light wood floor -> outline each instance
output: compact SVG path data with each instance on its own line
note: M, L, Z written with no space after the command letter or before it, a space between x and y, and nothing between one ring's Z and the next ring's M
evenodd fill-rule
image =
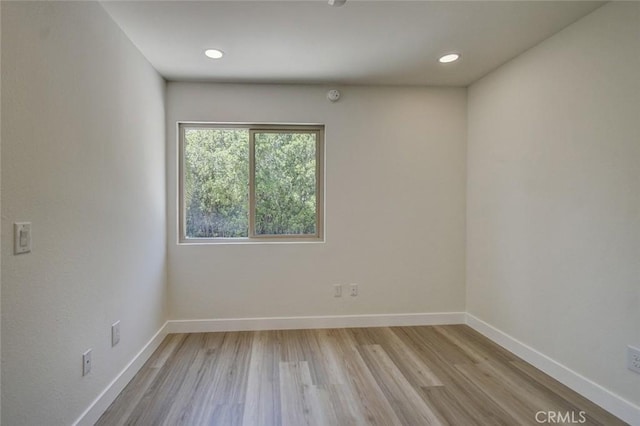
M99 420L98 425L284 425L288 426L407 425L537 425L536 412L570 412L577 422L582 411L588 425L624 425L621 421L464 325L451 326L272 331L184 334L169 335L150 359Z

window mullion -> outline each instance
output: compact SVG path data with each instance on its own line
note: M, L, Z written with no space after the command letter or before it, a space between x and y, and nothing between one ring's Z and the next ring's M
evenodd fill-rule
M249 227L248 234L249 238L255 238L256 236L255 227L256 217L255 182L255 138L256 130L250 128L249 133L249 207Z

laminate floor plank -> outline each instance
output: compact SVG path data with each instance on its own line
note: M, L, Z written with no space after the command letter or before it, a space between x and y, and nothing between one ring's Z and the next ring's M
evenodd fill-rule
M333 411L328 402L328 395L312 383L308 362L304 361L290 362L280 362L280 383L282 422L282 426L321 426L338 424Z
M337 423L341 426L366 426L371 424L362 414L361 407L358 401L354 399L353 393L348 386L342 384L334 385L326 385L322 386L327 390L329 401L336 416Z
M380 336L379 343L413 386L417 388L436 386L443 386L442 382L426 363L422 361L414 350L405 344L391 328L377 328L372 330L376 335Z
M243 426L269 426L281 424L280 393L280 376L279 372L280 362L280 344L274 331L257 331L252 343L247 386L243 417Z
M488 375L492 374L496 376L501 384L513 390L513 394L517 395L531 407L535 408L536 411L575 412L577 417L580 410L573 404L561 396L552 392L542 385L536 380L528 380L527 376L521 371L514 367L513 363L499 363L490 359L479 365L479 370L484 372ZM591 417L591 423L596 424L600 423Z
M131 415L133 411L145 395L144 390L149 388L159 373L160 369L175 350L180 341L183 339L184 335L174 334L166 338L145 364L137 375L133 378L129 384L120 394L109 408L104 413L97 425L114 425L119 426L124 425Z
M521 360L511 361L511 365L521 371L525 377L525 381L536 383L544 388L550 394L563 399L569 404L574 407L577 412L582 411L587 419L587 424L594 424L606 426L624 426L626 423L615 417L605 410L589 401L566 386L529 364Z
M380 345L364 345L360 347L360 352L368 367L372 372L379 386L391 404L397 416L405 426L422 425L441 425L440 421L431 409L421 397L416 389L407 380Z
M503 383L504 377L500 375L486 363L482 363L477 365L461 364L456 366L475 387L487 396L496 404L513 417L518 425L536 425L535 415L539 411L557 411L557 406L542 407L537 403L540 401L529 399L532 395L527 395L527 392L519 388L512 388Z
M486 395L478 390L461 372L457 370L453 362L462 358L457 357L452 360L447 358L446 354L441 353L438 347L433 347L416 332L417 327L403 327L395 329L396 334L403 340L407 341L408 346L413 347L415 351L442 381L445 387L473 416L475 420L474 424L483 425L491 425L512 426L518 424L515 419Z
M472 405L462 403L458 397L445 386L437 387L425 387L421 388L421 396L433 409L442 424L451 426L464 425L493 425L499 423L491 421L483 421L482 413L475 412Z
M444 338L448 340L465 352L468 356L478 362L490 359L497 360L503 362L509 362L519 358L488 339L469 327L462 325L454 325L452 326L434 326L433 331Z
M303 330L303 338L309 354L306 358L309 362L312 368L312 376L314 384L323 386L336 385L343 385L346 383L340 360L336 352L331 350L335 343L335 339L328 334L326 330Z
M185 373L184 379L176 390L173 396L173 401L183 401L183 403L175 404L171 404L162 420L162 424L167 426L172 425L186 425L190 423L195 423L194 412L200 405L197 398L200 394L202 389L200 385L207 371L207 367L211 362L212 355L201 349L199 349L195 352L195 356Z
M617 426L625 423L499 346L465 325L448 326L398 327L173 334L168 336L97 422L99 426L130 425L145 426L395 426L450 425L454 426L537 425L535 414L540 411L572 414L574 419L585 419L584 425Z
M392 426L402 426L401 422L396 415L391 405L378 385L373 375L359 353L356 342L351 332L346 329L336 329L330 331L330 335L334 340L335 345L331 349L335 351L335 356L342 360L342 372L350 392L351 402L357 409L360 415L369 425Z
M197 353L197 342L200 336L197 334L184 334L173 352L166 361L164 366L153 381L140 402L134 409L129 419L126 424L134 425L139 424L157 425L162 424L170 409L175 407L174 400L174 395L180 387L186 376L186 374Z
M244 411L244 405L248 380L249 360L252 352L251 347L253 336L250 332L239 332L235 333L224 333L224 338L215 344L219 345L210 352L213 362L201 370L198 391L192 394L191 415L184 417L185 421L191 419L184 425L216 423L214 419L224 419L225 423L218 424L241 425ZM177 399L177 405L184 406L189 403L189 399Z

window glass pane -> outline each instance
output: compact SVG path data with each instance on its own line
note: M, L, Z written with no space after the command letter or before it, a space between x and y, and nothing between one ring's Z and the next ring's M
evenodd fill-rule
M255 132L255 235L312 235L316 233L316 134L300 132Z
M184 128L184 180L185 236L189 238L231 238L248 236L248 200L249 162L249 131L245 129Z

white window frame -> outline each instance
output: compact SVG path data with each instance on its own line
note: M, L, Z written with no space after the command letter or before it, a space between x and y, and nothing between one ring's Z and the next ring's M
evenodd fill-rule
M321 124L228 123L216 122L199 122L177 121L178 143L177 164L178 178L178 244L262 243L271 242L324 242L324 134L325 126ZM186 233L186 207L184 201L184 137L186 128L225 129L247 129L249 133L249 216L248 220L249 226L248 237L220 238L187 238ZM255 189L255 133L268 132L293 133L300 132L316 134L316 233L301 235L265 235L255 234L255 216L256 212Z

